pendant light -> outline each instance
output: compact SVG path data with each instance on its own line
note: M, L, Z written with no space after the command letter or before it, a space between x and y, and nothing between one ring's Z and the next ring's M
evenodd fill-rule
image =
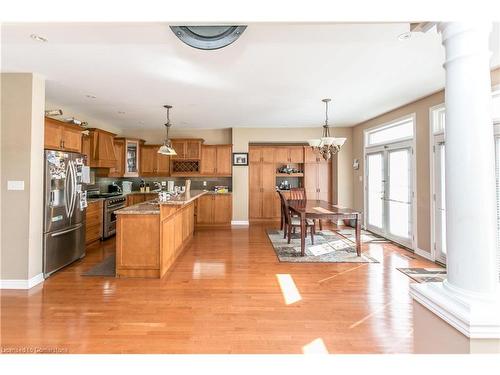
M170 156L174 156L178 154L176 152L175 150L172 146L171 141L169 137L169 130L172 125L170 122L169 114L169 110L173 107L170 105L163 105L165 106L163 107L167 109L167 122L168 123L164 124L166 128L166 137L162 146L159 148L158 153L164 155Z
M308 140L309 145L314 150L318 151L325 160L329 160L332 156L338 153L345 142L347 138L335 138L330 135L330 130L328 122L328 105L331 100L332 99L326 98L321 100L325 103L325 125L323 125L323 134L322 138L318 139L314 139Z

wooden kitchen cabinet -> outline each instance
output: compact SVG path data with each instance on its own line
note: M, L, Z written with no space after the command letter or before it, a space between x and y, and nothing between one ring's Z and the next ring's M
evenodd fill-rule
M103 224L103 200L97 200L95 201L89 201L86 211L86 219L85 242L87 244L89 244L99 240L102 238Z
M274 153L274 161L277 163L287 164L292 163L304 163L304 146L276 146Z
M110 167L108 177L123 177L125 172L125 157L124 159L125 151L125 143L123 139L114 139L113 143L115 154L117 158L116 162L114 167Z
M96 128L88 129L89 133L89 137L84 139L84 143L88 143L84 148L89 151L87 155L89 166L95 168L112 168L116 167L119 155L115 154L114 138L115 134Z
M307 199L316 199L331 202L332 200L332 162L315 162L313 163L305 163L304 168L304 185L306 192Z
M265 147L257 147L251 146L249 149L249 160L255 160L249 163L249 189L250 193L249 206L249 218L258 220L261 219L273 219L280 216L276 212L275 206L276 188L276 163L264 160L271 160L270 155L273 155L272 160L274 160L274 147L267 147L267 151Z
M159 154L158 150L162 145L144 145L141 147L140 168L139 175L145 177L164 176L166 177L170 175L170 157L166 155Z
M82 153L82 130L79 126L73 125L57 120L49 118L45 118L44 135L44 148L47 149Z
M210 145L203 145L201 153L201 163L200 170L201 174L206 175L216 175L217 159L217 151L216 146Z
M137 139L125 139L124 160L124 177L139 177L140 157L140 150L142 141Z
M231 176L232 172L232 145L203 145L201 149L201 164L200 171L202 175L209 176Z
M232 194L205 194L198 199L197 206L196 221L197 225L230 225L232 217Z
M199 160L201 157L201 148L203 139L192 138L194 139L171 139L172 146L178 155L172 156L172 159L184 159Z
M216 152L217 156L216 161L216 172L218 176L232 176L232 145L216 145Z

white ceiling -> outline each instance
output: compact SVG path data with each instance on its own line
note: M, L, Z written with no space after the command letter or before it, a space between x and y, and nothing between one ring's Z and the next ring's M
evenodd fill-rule
M323 97L330 97L334 100L329 117L335 126L351 126L438 90L444 86L443 51L439 36L435 30L424 34L415 34L410 40L398 41L398 35L408 30L408 23L350 24L250 24L239 40L224 49L213 51L200 51L183 44L170 30L166 23L113 23L61 24L2 24L2 72L36 72L46 76L46 100L123 129L144 128L159 128L164 122L163 104L173 104L172 119L175 126L190 128L265 127L297 127L320 126L324 119ZM48 43L37 42L29 37L33 33L48 38ZM492 59L492 66L500 66L500 54L497 49ZM87 99L86 94L96 95L96 99Z

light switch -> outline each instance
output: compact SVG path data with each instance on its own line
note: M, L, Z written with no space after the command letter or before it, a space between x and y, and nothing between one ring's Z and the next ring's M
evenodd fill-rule
M24 181L18 181L8 180L7 185L7 190L24 190Z

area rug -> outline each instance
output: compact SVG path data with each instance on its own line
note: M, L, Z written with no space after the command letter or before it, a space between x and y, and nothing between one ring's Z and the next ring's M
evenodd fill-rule
M82 274L82 276L104 276L115 277L115 269L116 259L114 254L105 259Z
M401 272L419 283L432 282L441 282L445 280L447 274L445 268L396 268Z
M292 235L291 243L287 244L287 239L283 239L283 230L268 229L267 233L276 254L280 262L311 263L379 263L376 259L364 254L357 256L354 243L330 230L318 231L314 237L314 246L311 242L310 235L306 238L305 256L301 256L300 236L299 231Z
M361 232L361 239L362 243L377 242L389 242L388 240L382 237L370 232L363 230ZM353 229L341 229L341 230L334 231L341 235L354 242L355 240L355 230Z

